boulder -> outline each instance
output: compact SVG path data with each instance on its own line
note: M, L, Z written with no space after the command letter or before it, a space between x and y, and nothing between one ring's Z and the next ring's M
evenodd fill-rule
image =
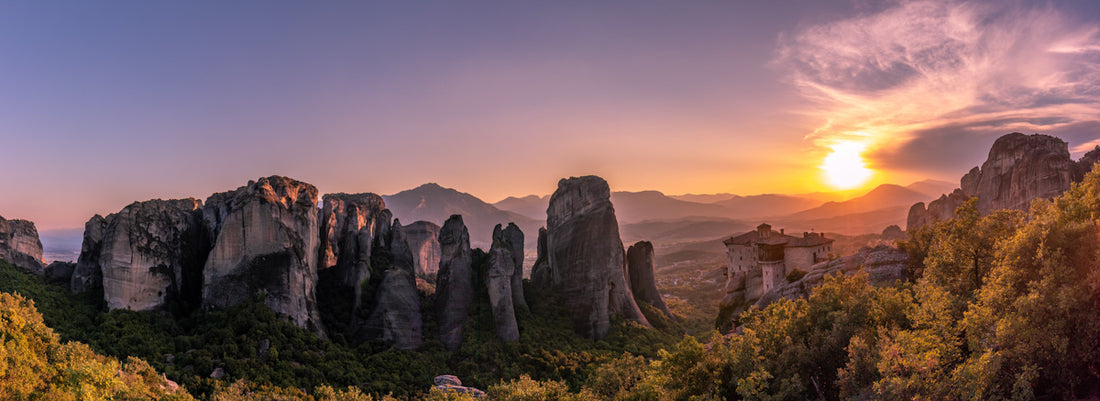
M440 257L441 252L438 237L440 231L440 227L434 223L423 221L416 221L404 227L407 243L413 254L414 269L418 277L434 282L434 279L439 267Z
M512 255L513 251L512 245L506 237L499 223L494 229L491 247L489 253L489 264L486 276L486 285L497 334L502 341L513 342L519 340L518 325L515 317L512 285L512 279L515 269L515 260Z
M486 393L476 388L462 386L462 384L458 377L451 375L442 375L434 378L433 381L434 387L445 393L449 393L451 392L463 395L471 396L475 398L482 398L486 396Z
M97 214L90 219L85 225L81 249L70 283L70 290L75 293L81 293L102 288L102 268L99 260L105 231L108 225L105 218Z
M620 313L624 318L649 326L634 300L626 276L625 252L620 238L618 224L610 198L610 190L606 181L597 176L585 176L559 180L557 191L551 196L547 212L546 243L547 264L544 272L537 273L559 294L566 310L571 311L575 331L582 336L596 340L604 338L610 329L610 316Z
M38 275L42 275L45 266L42 259L43 251L36 227L33 222L25 220L7 220L0 216L0 258L13 264L27 268Z
M97 260L102 271L102 282L105 300L110 309L124 309L142 311L163 309L171 300L197 305L201 294L202 270L209 248L202 222L200 200L188 199L133 202L120 211L105 218L106 223L98 256L89 258Z
M317 190L314 186L285 177L272 176L250 182L236 190L211 195L203 208L203 215L208 234L212 241L212 248L203 270L202 304L206 307L228 308L251 297L262 296L265 304L275 312L285 316L298 326L323 334L315 297L319 246L317 202Z
M525 299L523 288L524 235L522 231L515 223L509 223L502 233L504 240L510 247L514 270L511 274L512 301L516 310L521 310L525 311L529 309ZM494 234L494 243L496 242Z
M638 302L645 302L655 307L669 317L673 317L657 289L655 281L654 258L654 249L651 243L647 241L640 241L628 248L627 253L628 276L630 280L630 285L634 298Z
M469 309L474 298L474 290L472 282L472 257L469 242L469 234L460 215L451 215L440 231L438 239L441 249L441 256L437 279L436 296L434 307L440 332L440 339L449 350L457 349L462 340L463 327L468 317Z

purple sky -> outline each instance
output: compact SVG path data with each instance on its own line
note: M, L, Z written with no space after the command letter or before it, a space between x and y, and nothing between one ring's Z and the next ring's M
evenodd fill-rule
M550 193L561 176L599 174L619 190L655 189L670 193L742 193L826 191L818 166L838 140L867 144L866 163L877 171L872 182L906 183L926 178L953 180L982 160L995 137L1013 131L1050 133L1065 138L1078 153L1100 138L1100 2L859 2L833 2L512 2L175 2L1 2L0 12L0 216L35 220L40 229L79 227L94 213L109 214L138 199L208 196L275 173L316 184L321 191L392 193L432 181L494 201L506 196Z

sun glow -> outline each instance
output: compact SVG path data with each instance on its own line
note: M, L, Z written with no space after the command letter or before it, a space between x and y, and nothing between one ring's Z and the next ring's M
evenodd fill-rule
M828 184L836 189L853 189L865 183L874 172L867 168L861 154L868 147L865 143L846 141L831 145L832 152L825 157L820 167L823 171Z

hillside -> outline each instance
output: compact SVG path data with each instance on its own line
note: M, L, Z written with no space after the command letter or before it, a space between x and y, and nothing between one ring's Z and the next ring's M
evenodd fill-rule
M931 199L928 195L901 186L890 184L883 184L864 195L843 202L828 202L820 206L810 209L784 216L782 220L793 221L810 221L871 212L901 206L908 207L914 203ZM901 213L901 217L904 222L905 213Z

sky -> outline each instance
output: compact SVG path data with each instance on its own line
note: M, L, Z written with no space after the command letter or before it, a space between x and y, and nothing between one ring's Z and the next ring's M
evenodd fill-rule
M386 2L212 1L156 2L17 1L0 3L0 217L33 219L41 230L79 227L93 214L109 214L136 200L208 196L275 173L315 184L321 192L393 193L433 181L493 202L512 195L549 194L561 177L590 174L604 176L615 190L659 190L666 193L802 193L835 189L822 167L831 154L854 154L870 172L861 185L904 184L929 178L953 181L982 161L995 138L1012 131L1057 135L1068 142L1074 158L1100 143L1100 1L792 1L777 2L515 1L404 1Z

